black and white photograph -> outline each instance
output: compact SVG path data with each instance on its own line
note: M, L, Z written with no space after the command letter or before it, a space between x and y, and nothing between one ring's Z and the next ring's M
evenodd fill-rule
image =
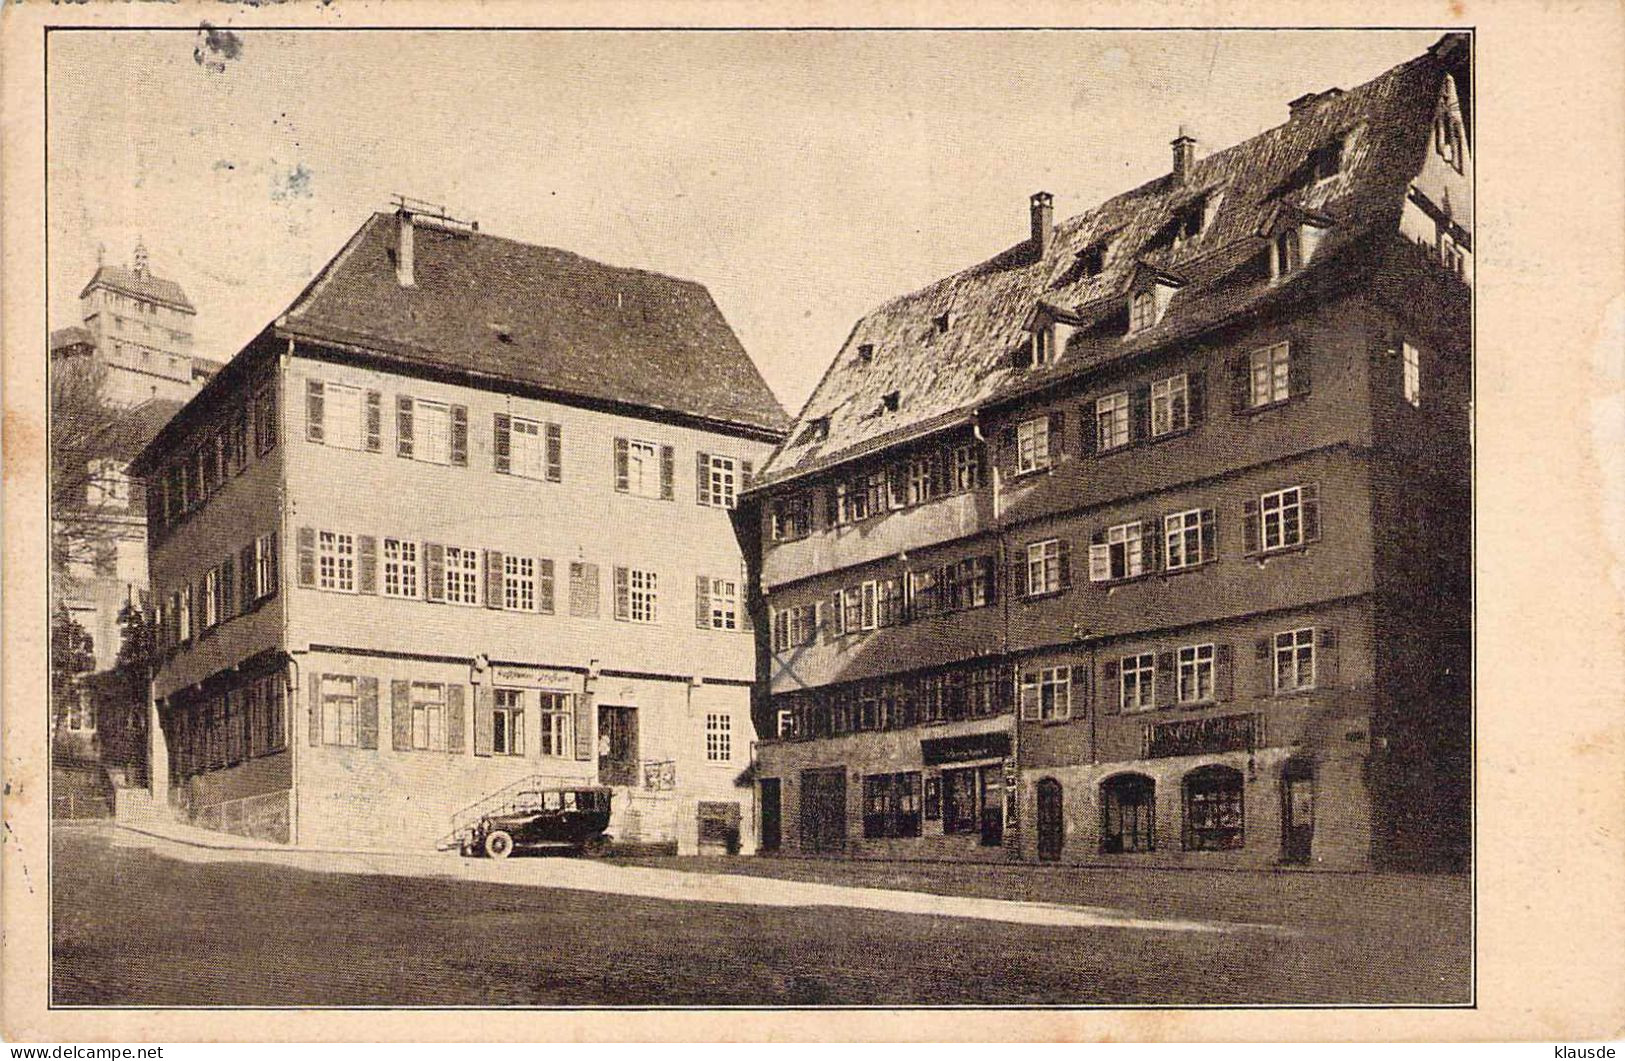
M1470 1009L1478 1003L1475 688L1475 448L1488 430L1476 400L1476 34L1469 28L599 27L237 25L215 20L52 26L44 36L41 359L48 413L48 595L36 662L50 669L35 794L49 797L49 852L26 866L48 905L45 1004L54 1011L749 1009L758 1011L1193 1008Z

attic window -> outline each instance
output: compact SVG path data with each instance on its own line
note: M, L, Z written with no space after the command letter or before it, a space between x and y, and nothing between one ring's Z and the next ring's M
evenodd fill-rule
M1302 248L1298 228L1288 228L1279 233L1275 238L1272 249L1272 276L1279 278L1300 268L1302 263Z
M1440 156L1459 173L1463 171L1464 137L1460 121L1453 115L1447 112L1439 115L1435 124L1435 149Z
M494 332L497 339L504 344L512 344L514 341L511 331L504 327L495 327Z
M952 316L951 312L945 312L934 317L934 323L935 329L938 334L945 334L950 328L952 321Z
M899 409L900 393L896 389L883 395L882 400L882 406L884 411L889 412L895 412Z
M1081 252L1078 259L1078 266L1080 274L1084 277L1091 277L1098 276L1104 269L1105 248L1103 244L1095 244Z
M1342 139L1337 139L1310 152L1309 168L1313 181L1320 181L1336 175L1341 170L1343 147Z
M1150 327L1156 323L1156 299L1154 293L1148 289L1132 293L1130 301L1130 318L1129 329L1130 333L1138 332Z
M830 418L826 415L811 418L807 420L804 428L796 442L797 445L803 445L824 440L828 437L830 425Z
M874 346L871 342L858 345L858 358L861 363L867 364L872 362L874 353Z

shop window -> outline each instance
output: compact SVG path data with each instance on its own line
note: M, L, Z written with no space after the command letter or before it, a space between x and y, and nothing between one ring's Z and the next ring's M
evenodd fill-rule
M980 773L977 768L944 770L942 774L942 804L943 832L948 833L973 833L979 830L978 794Z
M869 839L880 838L917 837L921 834L921 774L916 772L873 775L864 778L864 836Z
M1186 775L1184 782L1185 846L1186 850L1224 850L1241 848L1244 843L1244 779L1239 770L1223 766L1209 766L1197 769Z
M540 755L549 758L574 758L574 750L572 742L573 710L571 694L540 692L539 700Z
M525 752L523 691L516 689L496 689L494 693L494 702L492 724L492 751L494 755L524 756Z
M1111 778L1101 784L1102 827L1100 848L1103 853L1145 852L1155 850L1155 783L1151 778L1136 774L1123 774Z

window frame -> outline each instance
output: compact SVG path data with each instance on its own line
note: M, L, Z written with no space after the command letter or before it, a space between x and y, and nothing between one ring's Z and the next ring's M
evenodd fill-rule
M443 577L443 601L448 604L469 607L477 607L482 605L483 558L479 549L447 544L444 548Z
M1129 301L1129 333L1134 334L1154 326L1157 322L1156 297L1155 293L1147 287L1131 293Z
M1032 598L1054 595L1064 591L1065 586L1061 577L1061 539L1057 537L1028 543L1026 547L1026 588L1025 597ZM1044 588L1036 588L1034 580L1035 570L1040 577Z
M1035 473L1050 468L1052 461L1050 454L1050 417L1046 414L1020 421L1016 426L1016 475Z
M726 764L733 762L732 749L732 714L727 712L707 712L705 727L706 762L717 764Z
M1250 351L1248 355L1248 410L1254 410L1278 405L1292 399L1291 374L1292 353L1290 340L1283 340Z
M1164 570L1171 572L1188 570L1198 567L1212 559L1206 556L1203 547L1204 509L1197 508L1165 515L1162 521ZM1194 541L1194 559L1192 559L1192 541ZM1180 562L1174 562L1177 553Z
M741 481L741 461L737 458L727 455L711 453L706 455L706 465L705 504L710 507L732 509L736 507Z
M1422 403L1420 360L1420 349L1407 341L1401 341L1402 372L1402 391L1404 400L1414 408L1420 408Z
M354 675L324 674L320 677L319 688L321 699L321 744L325 746L346 747L359 747L359 681ZM348 683L349 693L335 691L344 683ZM348 704L348 726L346 727L346 700Z
M1123 390L1098 397L1094 400L1092 423L1095 434L1095 452L1100 453L1111 452L1128 446L1131 440L1130 411L1131 407L1129 391Z
M635 623L656 624L659 620L659 590L658 573L649 569L627 567L627 620Z
M492 756L525 757L525 703L524 690L515 688L495 688L492 692ZM498 717L508 720L502 725L498 724Z
M1156 710L1156 653L1146 652L1120 657L1118 661L1118 683L1119 687L1118 706L1120 714L1133 714ZM1131 703L1131 685L1133 690Z
M1190 426L1189 373L1179 373L1153 382L1150 387L1150 437L1162 438L1188 430ZM1164 410L1164 423L1159 431L1159 408Z
M422 599L422 547L416 540L386 537L382 540L380 557L382 566L380 590L382 596L401 599Z
M1180 705L1201 705L1215 702L1217 698L1217 652L1215 643L1203 643L1194 645L1182 646L1176 651L1175 696ZM1187 673L1194 683L1193 695L1187 695ZM1203 677L1205 673L1206 694L1203 695Z
M1072 667L1068 665L1057 665L1023 672L1021 676L1020 700L1023 719L1028 721L1057 722L1071 720L1071 701Z
M353 594L358 592L358 565L357 536L351 533L319 529L317 533L317 555L316 588L326 592Z
M740 589L738 580L710 577L708 581L709 628L713 630L734 631L740 629Z
M452 403L434 399L413 398L412 403L412 448L410 460L441 466L451 466L453 427ZM436 452L431 452L431 443L440 441L431 427L444 417L443 448Z
M1294 485L1259 495L1259 542L1261 554L1299 548L1307 544L1306 526L1304 519L1303 490L1301 485ZM1295 527L1295 535L1289 541L1286 534L1289 516ZM1273 514L1277 539L1274 544L1270 544L1270 527ZM1285 499L1288 494L1294 495L1290 503ZM1270 508L1273 498L1275 502L1275 509Z
M1272 689L1278 694L1314 691L1317 687L1318 657L1315 626L1276 632L1272 639ZM1283 661L1290 676L1290 684L1283 681ZM1307 680L1302 674L1307 659Z
M534 612L536 608L538 581L538 565L535 558L523 554L505 553L503 557L502 608L507 611Z
M575 758L574 735L574 694L543 690L538 693L538 715L539 723L538 756L545 759L571 759Z
M409 687L408 699L411 717L411 751L443 752L447 750L447 722L448 718L446 684L439 682L411 681ZM429 699L425 696L420 696L420 690L436 690L439 699ZM420 744L420 715L422 719L422 741ZM438 719L438 730L433 724Z

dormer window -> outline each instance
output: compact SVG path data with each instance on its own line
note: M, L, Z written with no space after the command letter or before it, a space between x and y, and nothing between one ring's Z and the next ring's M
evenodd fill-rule
M1045 321L1042 326L1038 327L1032 334L1031 362L1034 367L1041 367L1054 362L1054 351L1055 339L1053 326Z
M1311 152L1309 166L1312 181L1317 182L1336 175L1341 169L1343 146L1342 140L1338 139Z
M900 402L900 393L896 389L883 395L881 403L883 411L888 412L897 412Z
M830 425L830 417L826 415L811 418L807 420L805 426L797 440L797 445L804 445L824 440L828 437Z
M1184 278L1167 270L1142 262L1138 267L1130 288L1128 299L1128 334L1133 335L1157 325L1166 313L1176 291L1187 283Z
M1082 277L1092 277L1097 276L1104 270L1105 250L1104 245L1097 244L1084 250L1079 256L1079 272Z
M1129 332L1137 332L1150 327L1156 323L1156 298L1150 290L1142 290L1131 295Z
M1272 277L1279 278L1299 269L1302 264L1302 246L1299 231L1295 226L1279 232L1273 241L1272 256Z
M1436 120L1434 133L1435 149L1442 159L1459 173L1463 171L1464 136L1460 121L1450 112L1440 113Z
M864 343L859 345L857 349L859 361L864 364L868 364L872 362L874 354L874 345L871 343Z
M933 319L934 326L937 334L945 334L950 328L952 321L952 316L951 312L944 312Z

